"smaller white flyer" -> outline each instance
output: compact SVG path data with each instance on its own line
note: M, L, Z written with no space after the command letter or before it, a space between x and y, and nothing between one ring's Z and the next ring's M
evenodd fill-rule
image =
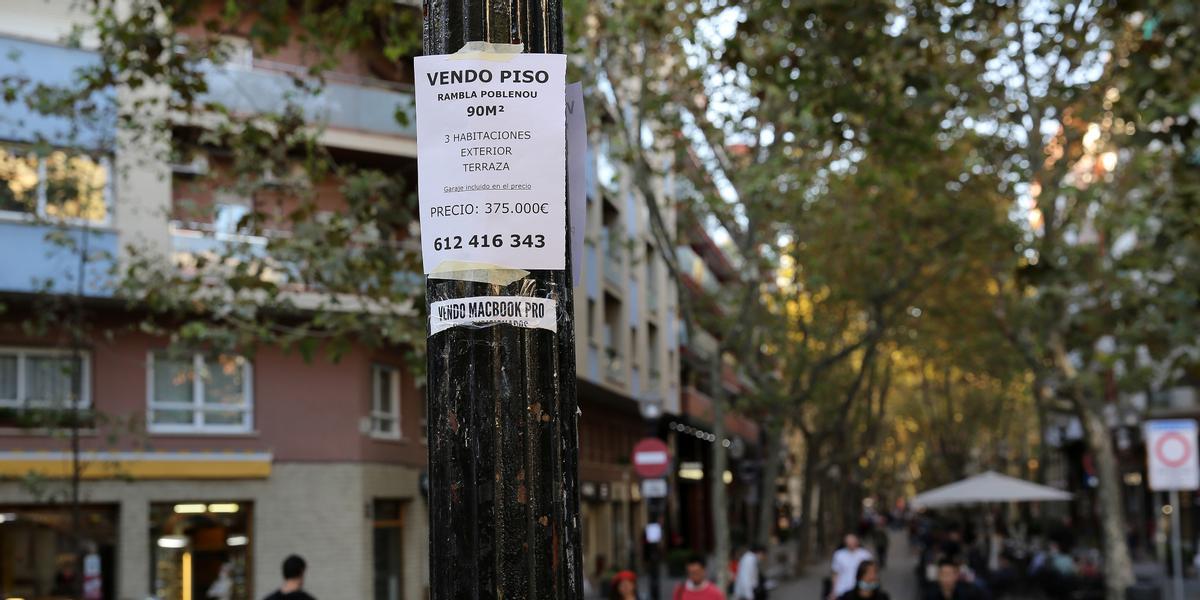
M478 328L501 324L505 324L523 328L545 329L553 332L557 332L556 313L556 302L552 299L515 296L483 296L437 301L430 303L430 336L453 327L473 327Z
M446 54L415 58L415 91L418 158L418 187L424 273L442 270L447 263L461 268L466 262L479 269L564 270L567 245L566 182L565 56L560 54L488 54L478 59Z
M581 266L585 260L583 255L587 212L586 191L587 132L582 83L575 82L567 85L566 92L568 182L569 217L571 234L571 252L573 279L577 281L581 274Z

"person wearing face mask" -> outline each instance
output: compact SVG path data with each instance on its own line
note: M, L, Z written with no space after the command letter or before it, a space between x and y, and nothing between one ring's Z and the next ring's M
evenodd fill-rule
M872 559L860 563L857 570L855 587L841 595L837 600L890 600L890 596L881 588L878 565Z

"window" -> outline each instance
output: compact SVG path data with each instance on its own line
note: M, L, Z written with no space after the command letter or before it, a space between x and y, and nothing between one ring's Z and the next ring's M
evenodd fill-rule
M587 301L587 312L586 316L587 322L587 337L590 342L595 343L596 339L596 300L589 298Z
M602 346L607 357L606 372L609 379L615 382L620 382L624 380L624 369L622 363L622 356L624 356L624 341L619 337L622 330L620 323L622 312L622 303L609 293L604 295L604 319L602 333Z
M149 396L149 425L152 432L246 432L252 428L252 375L250 362L243 357L231 355L208 356L201 354L181 356L160 352L149 356L148 382Z
M374 499L373 504L373 583L375 600L401 600L403 596L403 550L404 500Z
M652 324L647 324L647 342L648 350L647 361L649 372L649 376L654 385L656 385L661 375L661 368L659 362L660 355L659 336L657 327Z
M78 504L78 525L73 528L72 507L44 501L38 504L12 504L0 506L4 523L0 527L0 555L4 565L3 582L0 589L3 598L72 598L69 573L64 568L65 559L71 560L77 539L87 541L82 559L86 582L97 587L92 598L116 599L119 516L119 507L111 504Z
M33 408L49 408L70 409L72 398L72 379L77 373L80 381L80 396L77 403L81 407L90 407L89 378L89 362L86 352L75 359L70 350L0 348L0 407L20 409Z
M394 439L400 438L400 387L401 381L400 370L394 367L378 365L372 367L373 395L371 410L371 435L375 437Z
M653 314L657 313L658 309L658 289L659 285L658 278L657 257L653 246L648 244L645 249L645 268L647 304L648 310Z
M54 150L41 155L30 148L17 146L12 147L0 147L0 213L43 218L68 219L98 223L107 223L110 189L108 159L76 151Z

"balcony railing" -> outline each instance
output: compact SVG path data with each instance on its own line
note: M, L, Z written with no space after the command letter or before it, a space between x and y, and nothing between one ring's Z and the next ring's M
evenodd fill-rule
M320 94L299 93L295 83L296 78L303 78L304 74L287 72L288 66L257 62L255 68L222 67L212 69L208 77L209 93L206 99L221 102L235 112L246 114L281 111L292 101L303 110L306 119L336 128L349 129L394 136L415 137L415 127L413 94L406 87L379 80L329 75ZM406 124L397 120L397 112L408 116Z
M646 308L648 313L652 315L657 315L659 307L659 299L658 286L652 276L649 276L647 281L646 290Z
M620 234L615 229L603 228L602 233L603 268L606 281L615 286L620 286L622 279L622 242Z
M605 352L604 360L605 364L605 374L609 381L618 384L624 382L623 363L622 356L613 349L609 348Z
M58 146L85 147L93 150L111 148L115 142L116 120L114 93L98 94L91 99L94 106L90 111L67 116L43 114L20 100L9 103L0 98L0 140L33 142L47 140ZM46 43L36 42L0 36L0 79L11 77L16 81L27 80L33 84L70 88L78 87L80 79L79 71L95 66L101 60L95 52Z
M720 283L703 259L688 246L679 246L676 251L682 272L708 293L716 293L720 287Z
M0 220L0 290L10 292L34 292L73 293L81 289L85 296L103 297L112 295L110 272L118 254L119 247L117 233L109 229L86 229L76 226ZM84 259L83 280L79 281L80 265ZM86 256L81 250L87 247Z

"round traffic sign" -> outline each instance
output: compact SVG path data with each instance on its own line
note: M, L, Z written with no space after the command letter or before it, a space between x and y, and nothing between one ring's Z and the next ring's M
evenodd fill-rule
M1154 448L1156 458L1167 467L1176 468L1184 466L1191 457L1192 450L1191 445L1187 437L1178 432L1172 431L1164 434L1159 438Z
M643 478L654 478L663 477L668 472L670 459L668 447L663 441L657 438L648 437L641 440L634 446L632 460L636 474Z

